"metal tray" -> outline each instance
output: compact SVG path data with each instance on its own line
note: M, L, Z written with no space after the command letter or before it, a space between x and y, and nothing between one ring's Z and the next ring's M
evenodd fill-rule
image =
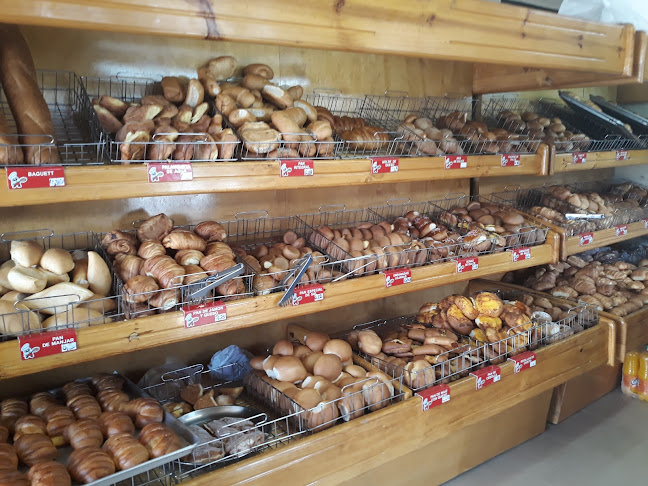
M590 100L599 106L607 114L621 121L630 125L636 134L644 135L648 135L648 120L627 109L609 102L600 96L590 95Z

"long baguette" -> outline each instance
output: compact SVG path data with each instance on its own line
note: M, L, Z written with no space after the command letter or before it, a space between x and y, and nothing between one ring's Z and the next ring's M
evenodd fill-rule
M17 146L18 141L16 136L10 135L11 131L2 110L0 110L0 165L22 164L24 159L23 154L22 147Z
M49 164L60 162L56 146L39 145L51 143L49 136L54 136L54 129L49 109L38 86L36 72L30 51L18 28L12 25L0 24L0 80L16 124L17 130L23 145L25 162L32 164Z

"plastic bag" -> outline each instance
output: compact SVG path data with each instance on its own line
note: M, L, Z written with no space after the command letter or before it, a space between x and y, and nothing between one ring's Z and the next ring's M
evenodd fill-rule
M644 1L630 0L564 0L559 10L559 14L574 17L585 20L609 23L630 23L634 25L636 30L648 30L648 2Z
M187 369L187 365L171 357L165 364L149 369L137 384L141 389L162 383L162 376L168 373L178 370L186 370L183 374L189 377L191 370ZM175 376L172 378L180 378L183 376Z
M246 374L252 370L249 362L253 355L245 350L235 345L231 345L226 348L215 353L210 360L209 369L212 370L212 377L226 381L238 381L243 379ZM236 366L228 366L228 365L239 364Z

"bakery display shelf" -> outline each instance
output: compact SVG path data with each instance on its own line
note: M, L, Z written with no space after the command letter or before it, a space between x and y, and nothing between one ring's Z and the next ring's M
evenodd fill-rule
M643 165L648 163L648 150L643 149L641 150L611 150L590 152L586 153L585 158L577 153L559 153L555 154L550 162L550 174L557 173L583 171L597 169L611 168Z
M185 181L149 183L147 166L143 164L99 167L85 166L65 168L65 186L16 190L9 189L6 181L0 185L0 207L10 207L43 204L115 199L223 192L240 192L381 184L390 183L502 176L543 175L547 173L549 150L542 144L536 154L520 155L520 166L503 167L501 155L469 155L465 168L446 170L444 157L428 157L400 158L398 172L372 174L372 161L368 159L313 160L314 175L306 177L280 177L281 161L231 162L208 162L192 164L193 180ZM1 174L6 178L9 172Z
M608 343L613 340L612 327L607 321L564 340L536 351L537 365L532 368L515 375L512 362L501 364L501 381L480 390L475 390L475 378L469 377L449 384L451 400L427 411L422 412L422 400L418 396L374 413L360 420L355 420L272 451L196 478L185 483L192 486L217 484L269 484L302 484L307 477L309 482L320 484L338 484L356 477L391 460L399 460L433 444L445 441L458 434L464 434L470 431L471 443L476 450L485 451L480 463L503 451L493 448L492 435L485 435L476 443L472 431L481 424L490 425L493 417L543 393L572 378L580 375L607 362ZM434 483L440 483L477 464L458 468L456 459L444 461L435 456ZM528 406L521 424L539 418L544 425L547 408L541 408L541 417L528 416L537 408ZM514 432L507 427L502 429L502 441L506 443L506 437L517 434L518 426ZM418 468L425 467L430 463L420 462ZM444 447L438 447L438 453L443 455Z
M607 229L592 232L592 243L581 244L588 239L580 235L570 236L564 235L564 240L565 258L570 255L574 255L588 250L617 243L646 235L648 235L648 222L643 220ZM627 228L625 234L622 229L623 226Z
M36 373L42 370L68 366L181 341L255 326L266 323L406 293L440 286L556 261L556 234L549 232L546 244L530 248L530 259L514 262L510 251L479 257L479 268L457 274L457 265L455 261L411 269L411 283L386 288L385 276L380 274L324 285L324 300L302 305L283 307L277 305L283 294L277 293L227 303L227 319L217 324L185 329L182 311L167 313L93 327L76 329L78 349L72 352L22 361L17 340L0 343L0 379L8 378Z
M423 5L393 0L353 3L285 0L271 7L263 0L208 2L185 2L170 0L162 3L150 0L94 2L87 0L40 0L25 2L1 0L2 22L21 24L238 41L346 51L368 52L480 62L558 68L623 75L630 75L632 71L635 31L631 25L613 25L580 20L537 10L507 5L485 3L479 0L441 0Z

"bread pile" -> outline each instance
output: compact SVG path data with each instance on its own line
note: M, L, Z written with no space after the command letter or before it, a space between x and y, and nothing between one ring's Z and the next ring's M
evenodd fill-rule
M514 282L535 290L547 292L556 297L574 301L581 301L594 306L597 310L609 312L617 316L622 317L642 309L648 302L648 291L644 283L648 277L648 260L641 261L639 267L624 261L617 261L613 263L603 263L595 259L600 252L593 256L588 254L574 255L568 257L566 262L545 265L524 271L517 271L505 275L504 280Z
M164 408L175 417L179 417L188 413L206 408L221 406L234 405L243 391L243 387L215 387L205 390L201 384L190 384L181 389L180 395L181 401L177 402L171 402L164 404Z
M380 127L368 124L363 118L357 117L351 117L346 115L340 116L334 116L325 107L315 106L316 109L321 118L328 120L333 119L333 132L340 138L345 141L344 148L352 152L368 152L385 150L390 142L390 138L386 130Z
M37 393L27 401L11 397L0 402L0 484L43 486L60 486L71 485L71 481L86 484L119 471L134 467L152 458L160 457L180 448L180 440L172 430L163 424L164 414L161 405L151 398L130 398L123 390L124 381L115 375L101 375L93 378L91 385L81 382L70 382L63 386L63 402L49 392ZM73 448L66 465L53 461L63 455L57 448ZM17 470L19 463L30 468L27 476ZM135 439L136 426L141 431ZM10 437L13 443L8 445Z
M45 329L72 324L85 325L110 322L110 318L103 315L117 308L113 299L103 299L110 294L112 278L108 265L99 254L93 251L77 250L70 252L60 248L45 248L44 240L12 240L10 248L11 260L4 262L0 267L0 334L13 335L24 331Z
M361 367L353 364L351 346L346 341L338 339L330 339L328 335L318 332L307 332L304 337L304 345L284 340L277 341L270 356L257 356L250 361L255 377L247 382L253 387L253 392L263 397L275 407L285 413L293 413L305 410L300 416L300 425L312 430L322 430L335 424L338 418L348 421L360 417L367 411L375 411L388 405L395 394L393 380L382 372L376 371L368 372Z
M402 123L398 124L397 131L405 140L412 142L415 149L421 153L433 155L455 154L460 155L464 154L464 144L460 144L460 140L469 140L475 142L487 140L477 129L486 130L486 126L480 123L467 120L467 114L456 111L447 115L441 116L435 124L431 119L413 114L407 115ZM465 137L458 135L465 133Z
M162 213L145 220L139 227L135 233L113 230L103 237L102 244L108 254L112 257L116 273L124 284L124 299L126 303L126 317L147 315L172 309L181 301L177 287L194 283L235 266L235 255L231 247L223 241L227 236L226 228L214 221L204 221L195 226L193 231L185 228L175 228L173 220ZM234 278L218 286L216 290L219 295L228 296L242 294L247 291L242 278Z

